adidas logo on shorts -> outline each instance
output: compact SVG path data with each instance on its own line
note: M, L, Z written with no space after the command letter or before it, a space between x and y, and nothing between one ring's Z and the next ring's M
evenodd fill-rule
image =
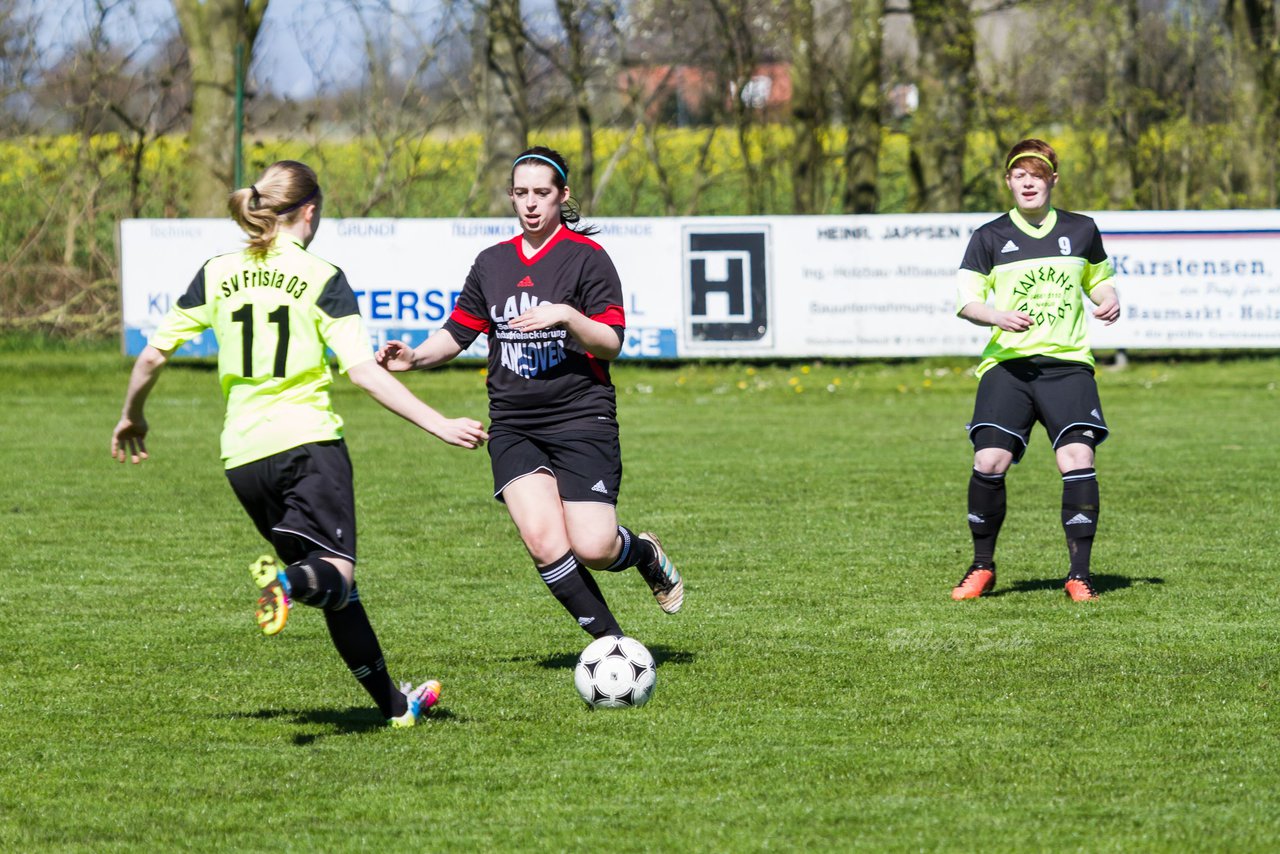
M608 491L602 480L599 480L591 489L592 491L604 494L608 494Z

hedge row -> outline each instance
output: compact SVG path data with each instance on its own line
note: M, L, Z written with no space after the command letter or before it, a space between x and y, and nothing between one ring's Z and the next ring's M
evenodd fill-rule
M115 225L121 218L186 217L185 176L190 167L184 139L166 136L139 147L126 138L61 136L0 140L0 327L89 336L112 333L118 318ZM246 181L274 160L292 157L316 166L326 190L326 213L332 216L451 217L480 212L480 202L506 174L477 176L481 137L474 134L402 140L382 147L369 140L315 142L255 140L246 147ZM749 213L746 163L735 131L726 128L666 129L647 139L644 131L601 130L596 137L597 196L587 216L734 215ZM1230 129L1171 126L1151 130L1140 145L1145 199L1133 197L1125 207L1249 208L1259 201L1231 190L1221 170L1236 142ZM1063 155L1062 181L1056 201L1065 207L1090 210L1112 207L1117 163L1106 150L1103 136L1063 130L1044 134ZM754 130L747 147L757 173L752 187L761 213L792 214L790 163L793 140L788 126L768 126ZM966 210L1003 210L1008 199L999 179L1003 147L1022 134L999 140L988 133L971 135L968 146ZM880 165L881 212L908 210L908 140L904 133L884 131ZM839 213L841 128L832 128L825 141L829 159L824 213ZM540 135L536 141L561 150L574 166L580 153L576 132L564 131Z

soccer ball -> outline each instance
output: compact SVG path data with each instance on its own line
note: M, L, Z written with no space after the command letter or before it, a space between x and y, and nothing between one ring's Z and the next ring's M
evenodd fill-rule
M643 705L651 697L656 681L656 663L645 646L633 638L622 636L607 636L595 640L584 649L575 667L574 682L579 695L592 708L618 708Z

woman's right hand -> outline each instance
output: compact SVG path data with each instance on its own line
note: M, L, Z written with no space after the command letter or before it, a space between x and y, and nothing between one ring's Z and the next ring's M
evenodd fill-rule
M482 446L489 439L482 423L471 418L447 418L430 429L431 433L446 443L463 448L474 449Z
M395 372L407 371L414 369L414 348L409 347L406 343L398 340L390 340L379 349L375 355L375 362L390 371Z
M148 432L148 424L144 418L134 419L123 415L113 431L111 445L112 456L122 464L128 459L135 465L149 458L145 445L145 439Z
M1033 318L1025 312L1014 310L994 312L993 325L1006 332L1019 333L1027 331L1033 324Z

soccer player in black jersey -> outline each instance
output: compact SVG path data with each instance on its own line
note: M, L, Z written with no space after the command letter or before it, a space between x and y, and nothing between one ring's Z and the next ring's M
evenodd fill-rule
M1061 511L1070 563L1064 591L1076 602L1098 597L1090 575L1090 557L1099 515L1099 490L1094 467L1095 449L1108 435L1094 376L1094 358L1088 343L1084 296L1096 306L1091 314L1108 325L1119 319L1120 307L1114 284L1115 268L1105 253L1097 227L1089 217L1053 208L1050 199L1058 178L1058 156L1046 142L1028 138L1013 146L1006 159L1005 180L1016 205L1010 212L978 228L972 236L959 272L957 312L960 317L994 330L976 372L980 380L969 433L975 452L968 493L968 519L974 547L974 561L952 593L953 600L977 598L990 591L996 582L994 548L1006 511L1005 475L1011 464L1021 460L1036 421L1045 425L1063 480Z
M343 423L331 405L332 376L325 349L333 350L341 370L380 404L449 444L474 449L487 437L480 422L466 418L446 419L376 364L354 293L341 270L306 250L320 225L323 196L315 173L303 163L282 160L268 167L255 184L230 194L230 213L250 238L246 249L207 260L151 337L132 370L121 418L112 434L112 456L137 463L147 458L145 401L171 355L183 342L211 328L219 342L218 374L227 403L221 445L226 477L252 521L286 566L267 554L249 568L260 592L256 619L266 635L281 632L294 601L322 610L333 644L357 681L365 688L393 727L410 727L439 699L440 683L434 680L395 688L355 583L357 544L352 467L343 438Z
M488 339L489 446L497 500L504 502L526 548L548 588L584 630L594 637L623 634L589 569L613 572L636 566L665 613L676 613L683 603L683 580L652 533L634 533L617 522L616 505L622 474L615 395L608 364L621 352L625 325L621 284L613 264L603 249L588 237L594 230L572 228L580 219L570 200L567 163L556 151L540 146L523 151L513 162L509 194L522 234L482 251L474 262L457 303L445 325L415 349L394 340L378 351L378 361L393 371L430 368L455 358L483 333Z

